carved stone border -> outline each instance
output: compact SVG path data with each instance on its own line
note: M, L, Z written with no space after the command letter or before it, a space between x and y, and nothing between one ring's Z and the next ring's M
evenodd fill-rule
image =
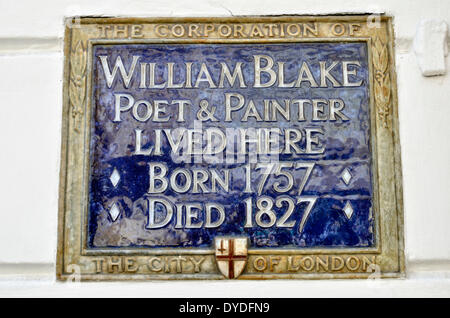
M249 261L240 279L287 279L403 277L405 268L404 261L402 181L398 127L396 80L393 47L393 34L391 18L386 16L376 17L376 23L372 24L373 17L365 16L285 16L281 17L182 18L82 18L80 26L69 22L65 32L65 54L61 166L60 173L57 278L63 280L77 278L78 272L83 280L213 279L223 279L216 266L213 249L137 249L114 253L109 250L87 251L84 246L86 221L89 155L89 127L91 111L91 49L94 42L123 43L155 42L160 43L262 43L315 41L319 42L340 41L364 41L368 43L370 64L371 134L373 156L374 188L375 226L376 249L300 249L296 250L256 249L249 250ZM223 37L217 30L202 38L183 36L160 37L156 31L158 25L178 25L187 26L191 24L203 25L224 25L224 30L231 26L242 25L253 30L252 36L243 37L238 33ZM302 23L315 28L312 32L304 31L301 37L278 34L261 34L261 24L278 24L286 25ZM176 263L182 259L192 264L184 268L171 267L169 273L164 266L165 262ZM263 270L254 266L261 259L279 264ZM161 270L150 270L149 264L162 264ZM193 266L202 258L201 266ZM311 260L315 263L313 267L308 265ZM342 260L346 266L340 268ZM355 271L356 264L362 265Z

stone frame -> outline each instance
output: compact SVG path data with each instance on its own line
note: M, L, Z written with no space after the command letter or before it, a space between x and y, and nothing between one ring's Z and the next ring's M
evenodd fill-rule
M248 264L239 279L297 279L403 277L405 270L403 228L403 200L395 67L394 58L392 17L379 16L375 24L369 23L370 15L356 16L307 16L255 17L189 18L67 18L64 43L64 68L63 111L58 223L57 279L62 280L71 279L79 273L82 280L141 280L164 279L223 279L217 268L213 249L180 248L170 249L87 250L85 246L89 157L89 124L92 107L91 89L92 45L98 43L262 43L317 41L315 42L350 41L362 41L367 43L369 52L370 102L374 181L374 206L377 211L375 221L375 248L283 249L248 249ZM307 23L316 27L315 32L303 32L302 37L274 35L254 38L231 34L225 37L216 29L206 37L199 38L186 36L162 38L155 32L155 25L223 25L230 26L241 24L245 29L262 23L279 24ZM146 265L157 257L163 260L203 258L201 269L189 268L174 272L152 271ZM278 264L286 264L297 257L305 261L305 267L300 271L273 269L257 270L253 264L259 260L276 260ZM306 262L319 259L323 262L331 262L329 269L334 267L336 260L353 263L366 262L366 266L362 266L354 271L348 268L327 270L322 266L306 266ZM119 32L105 32L106 28L116 28Z

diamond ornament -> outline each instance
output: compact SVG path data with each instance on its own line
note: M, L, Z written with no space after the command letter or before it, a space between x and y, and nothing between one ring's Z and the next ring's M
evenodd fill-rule
M348 169L346 167L341 174L341 178L347 186L349 184L352 178L352 176Z
M343 210L346 215L348 219L350 219L354 211L350 203L350 201L347 201L345 206L344 206Z
M115 222L120 214L120 210L117 204L118 203L114 203L112 207L110 208L109 213L113 222Z
M110 177L110 180L114 187L116 187L118 183L120 180L120 175L116 168L115 167Z

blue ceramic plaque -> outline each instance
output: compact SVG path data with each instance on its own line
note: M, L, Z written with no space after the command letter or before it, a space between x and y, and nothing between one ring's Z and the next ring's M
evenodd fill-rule
M382 16L374 23L371 16L285 17L177 18L84 18L67 21L66 31L57 271L58 279L108 280L201 279L288 279L401 277L404 273L402 186L392 28L391 17Z
M249 238L249 248L314 248L371 247L375 244L373 209L373 178L370 131L368 50L366 42L334 43L308 43L272 44L135 44L94 45L93 52L92 98L94 102L90 133L90 164L88 230L87 248L143 248L183 247L196 248L212 246L215 236L244 236Z

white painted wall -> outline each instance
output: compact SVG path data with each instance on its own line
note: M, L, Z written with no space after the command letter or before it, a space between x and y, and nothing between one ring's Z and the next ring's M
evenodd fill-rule
M39 1L23 0L19 1L1 1L0 6L0 96L1 108L0 143L0 296L24 295L51 296L106 296L110 295L159 296L299 296L450 296L450 75L426 78L421 75L412 46L412 42L418 22L424 18L442 19L450 25L450 0L388 0L374 1L338 0L308 0L196 1L84 0L43 0ZM403 163L406 249L408 278L404 280L356 281L192 282L106 283L83 284L75 287L53 281L56 249L57 204L59 169L63 58L62 47L63 17L70 15L135 16L213 16L345 13L385 13L394 16L396 39L396 58L398 78L400 130Z

